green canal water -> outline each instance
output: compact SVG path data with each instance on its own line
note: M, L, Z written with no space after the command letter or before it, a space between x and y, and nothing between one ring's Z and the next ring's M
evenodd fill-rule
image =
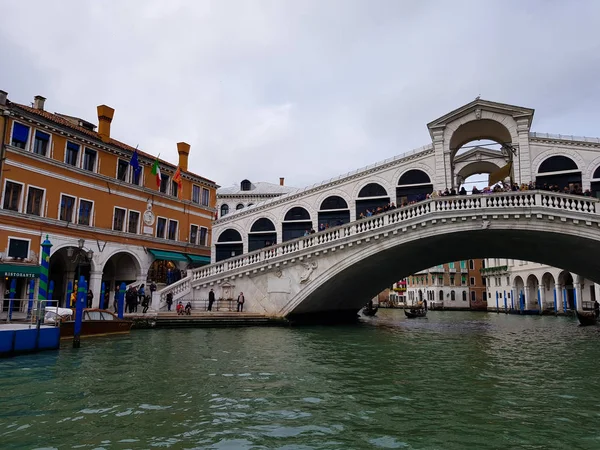
M600 449L600 329L578 327L573 318L525 317L477 313L430 312L427 320L406 320L401 311L380 310L377 317L355 326L331 327L158 330L134 331L128 337L85 339L78 351L66 345L58 352L0 360L0 449L59 448L122 449L126 448L225 449Z

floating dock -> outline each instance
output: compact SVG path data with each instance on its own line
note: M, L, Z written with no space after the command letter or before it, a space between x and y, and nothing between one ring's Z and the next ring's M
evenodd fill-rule
M167 312L140 314L140 313L125 314L124 317L134 321L133 329L154 328L184 328L237 327L260 326L280 326L289 324L286 320L253 313L223 312L216 311L214 312L195 312L190 315L179 315L175 312Z
M33 353L48 350L55 350L59 348L60 344L60 331L59 327L42 325L38 328L34 325L19 323L10 323L6 324L0 324L0 357L12 356L20 354Z

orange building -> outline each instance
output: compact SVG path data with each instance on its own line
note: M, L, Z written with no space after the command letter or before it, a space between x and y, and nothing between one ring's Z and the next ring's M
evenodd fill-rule
M114 110L106 105L98 106L98 126L79 118L45 111L45 98L36 95L32 106L11 102L4 91L0 93L0 294L4 294L14 277L17 281L17 298L25 298L29 278L37 279L40 271L41 242L48 236L51 243L49 279L54 282L54 298L65 304L67 286L81 275L85 276L94 295L94 304L98 305L102 281L110 292L120 283L155 281L161 283L176 281L183 270L210 263L211 225L215 212L217 185L212 181L188 171L189 144L178 142L179 164L173 164L160 160L110 137ZM162 180L157 186L157 177L151 170L156 161ZM176 174L179 166L181 177L179 184Z

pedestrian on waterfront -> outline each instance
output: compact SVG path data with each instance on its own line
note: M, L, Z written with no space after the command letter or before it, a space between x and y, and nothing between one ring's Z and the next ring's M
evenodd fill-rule
M148 295L149 296L145 296L142 300L143 314L144 314L148 311L150 300L150 296Z
M242 291L240 293L237 300L237 312L243 312L243 306L245 302L245 298Z
M208 311L212 311L212 306L215 301L215 295L213 289L211 289L209 293L208 300Z
M176 310L178 315L183 315L184 313L184 307L182 302L180 300L177 305Z
M597 319L600 315L600 305L598 301L596 300L594 300L594 314Z
M155 282L153 280L150 285L150 289L151 295L157 290L157 286Z
M87 308L92 308L93 298L93 293L91 289L88 289L87 296Z
M187 315L191 315L191 313L192 307L191 302L187 302L186 306L185 307L185 314Z
M173 303L173 294L170 292L169 292L166 297L167 308L169 312L170 310L171 312L171 308Z
M142 283L139 289L138 289L137 293L139 300L140 303L143 303L145 296L145 285L143 284Z

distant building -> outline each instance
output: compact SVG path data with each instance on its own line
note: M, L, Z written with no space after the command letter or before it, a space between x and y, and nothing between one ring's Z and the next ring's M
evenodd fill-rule
M408 305L426 300L431 309L456 309L460 310L477 309L486 309L481 304L485 296L485 286L482 281L481 275L475 276L476 267L481 264L471 260L467 261L463 260L439 265L416 273L406 278L406 297Z
M64 304L67 286L84 276L94 295L94 304L98 306L102 282L111 293L119 283L145 282L149 279L158 282L175 281L183 270L210 262L211 230L215 209L217 184L188 170L189 145L184 142L177 143L179 161L175 164L157 158L113 138L110 130L115 110L105 105L98 106L98 125L69 115L47 112L44 97L36 96L31 106L12 102L4 91L0 92L0 294L4 294L12 283L16 283L16 298L26 297L30 280L34 280L36 296L38 291L41 259L41 242L48 236L52 246L49 257L49 279L54 285L53 298ZM152 173L153 165L160 170L160 185L157 175Z
M487 258L481 274L487 279L488 310L494 311L498 310L503 311L517 310L540 313L561 313L567 310L573 310L577 301L585 309L591 309L595 300L599 298L599 286L592 282L578 275L565 270L537 263L503 258Z
M272 198L273 198L299 190L297 188L289 187L284 185L284 178L280 178L279 184L264 182L257 182L253 183L247 179L242 181L238 186L222 187L217 190L217 208L220 218L234 212Z

